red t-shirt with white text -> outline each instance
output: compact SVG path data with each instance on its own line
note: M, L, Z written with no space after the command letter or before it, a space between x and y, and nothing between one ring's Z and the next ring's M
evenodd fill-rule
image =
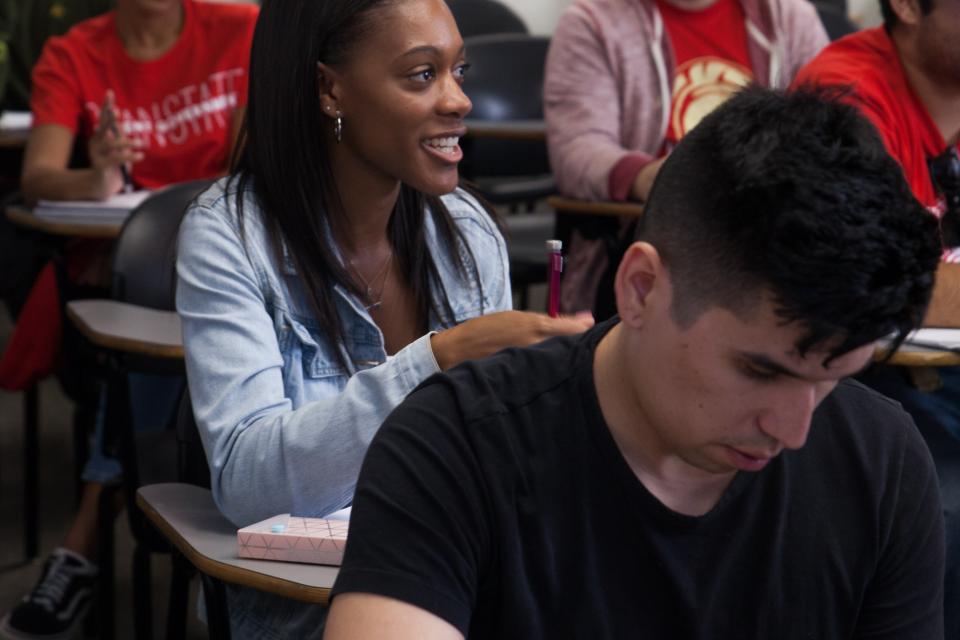
M132 177L136 187L155 188L172 183L215 176L226 171L231 138L231 114L236 108L246 106L250 49L258 9L255 5L210 3L184 0L184 24L174 46L155 61L136 61L127 54L117 33L114 11L77 24L66 35L49 39L34 69L31 103L35 125L60 124L85 140L95 131L107 89L113 89L119 128L128 136L140 140L145 159L133 165Z
M754 80L749 55L744 9L737 0L719 0L705 9L687 10L675 6L663 0L657 0L657 5L674 53L675 67L673 81L670 120L666 135L664 153L669 152L677 142L703 118L733 94Z

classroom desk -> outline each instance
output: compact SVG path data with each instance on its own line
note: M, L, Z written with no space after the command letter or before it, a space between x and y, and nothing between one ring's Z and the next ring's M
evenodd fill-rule
M179 315L175 312L158 310L109 299L70 300L65 307L67 316L90 342L100 347L132 354L169 359L183 359L184 355Z
M71 237L117 239L124 221L106 220L96 218L54 219L36 216L30 208L22 204L7 206L5 213L6 217L16 225L50 235Z
M20 130L6 131L0 130L0 148L13 149L21 149L25 147L29 134L29 130Z
M643 215L644 207L640 203L604 201L589 201L560 196L552 196L547 199L548 204L559 214L588 215L613 216L638 217Z
M907 344L903 344L898 350L885 364L912 367L936 367L960 365L960 354L948 351L928 349ZM887 349L883 346L878 346L875 355L875 360L881 360L887 355Z
M546 126L544 120L514 120L500 121L476 120L467 118L464 123L467 128L467 136L477 138L488 138L512 140L523 140L546 141Z
M239 558L237 554L237 528L217 510L209 490L192 485L169 483L145 486L138 489L136 501L147 517L179 551L184 557L200 571L221 581L253 588L300 601L326 605L340 567Z

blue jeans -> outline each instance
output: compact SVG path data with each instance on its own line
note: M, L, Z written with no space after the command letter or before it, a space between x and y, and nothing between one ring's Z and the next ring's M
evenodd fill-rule
M254 638L259 640L318 639L322 638L328 607L306 603L249 588L239 587L227 584L226 592L232 638L239 640Z
M181 377L136 373L130 373L128 377L130 401L130 412L134 433L141 433L161 430L171 426L175 417L185 382ZM81 475L82 480L87 483L109 484L117 482L122 472L120 461L104 453L104 434L107 394L105 387L100 390L91 452Z
M930 449L937 470L943 504L946 537L945 616L945 638L960 638L960 367L943 367L937 369L943 386L934 391L921 392L911 382L904 367L878 366L859 377L861 382L900 402L905 410L910 413Z

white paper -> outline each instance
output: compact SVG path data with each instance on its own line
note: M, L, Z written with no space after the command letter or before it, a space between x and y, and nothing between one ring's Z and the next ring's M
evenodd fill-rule
M347 507L340 510L329 514L323 517L324 519L333 520L350 520L351 508L353 507Z
M904 343L903 348L909 347L910 350L927 351L934 351L951 349L960 349L960 329L948 328L922 328L910 333ZM922 345L930 345L932 346L926 347Z
M33 119L31 111L3 111L0 115L0 131L8 132L19 131L27 131L31 128Z
M33 213L39 217L73 219L77 218L92 219L106 218L113 219L125 219L131 211L142 203L152 192L148 190L117 194L104 201L60 201L40 200Z

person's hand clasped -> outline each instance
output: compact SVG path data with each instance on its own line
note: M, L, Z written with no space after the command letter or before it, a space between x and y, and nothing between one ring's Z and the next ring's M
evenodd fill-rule
M108 90L100 111L99 123L88 143L89 159L97 181L100 197L104 199L122 190L124 186L124 179L122 167L128 167L144 158L144 153L139 150L139 141L122 135L117 127L113 92Z
M594 325L594 319L588 311L574 315L552 318L545 314L520 311L505 311L471 319L455 327L434 335L431 340L432 349L440 369L444 371L465 360L481 358L511 346L528 346L551 337L581 333Z

